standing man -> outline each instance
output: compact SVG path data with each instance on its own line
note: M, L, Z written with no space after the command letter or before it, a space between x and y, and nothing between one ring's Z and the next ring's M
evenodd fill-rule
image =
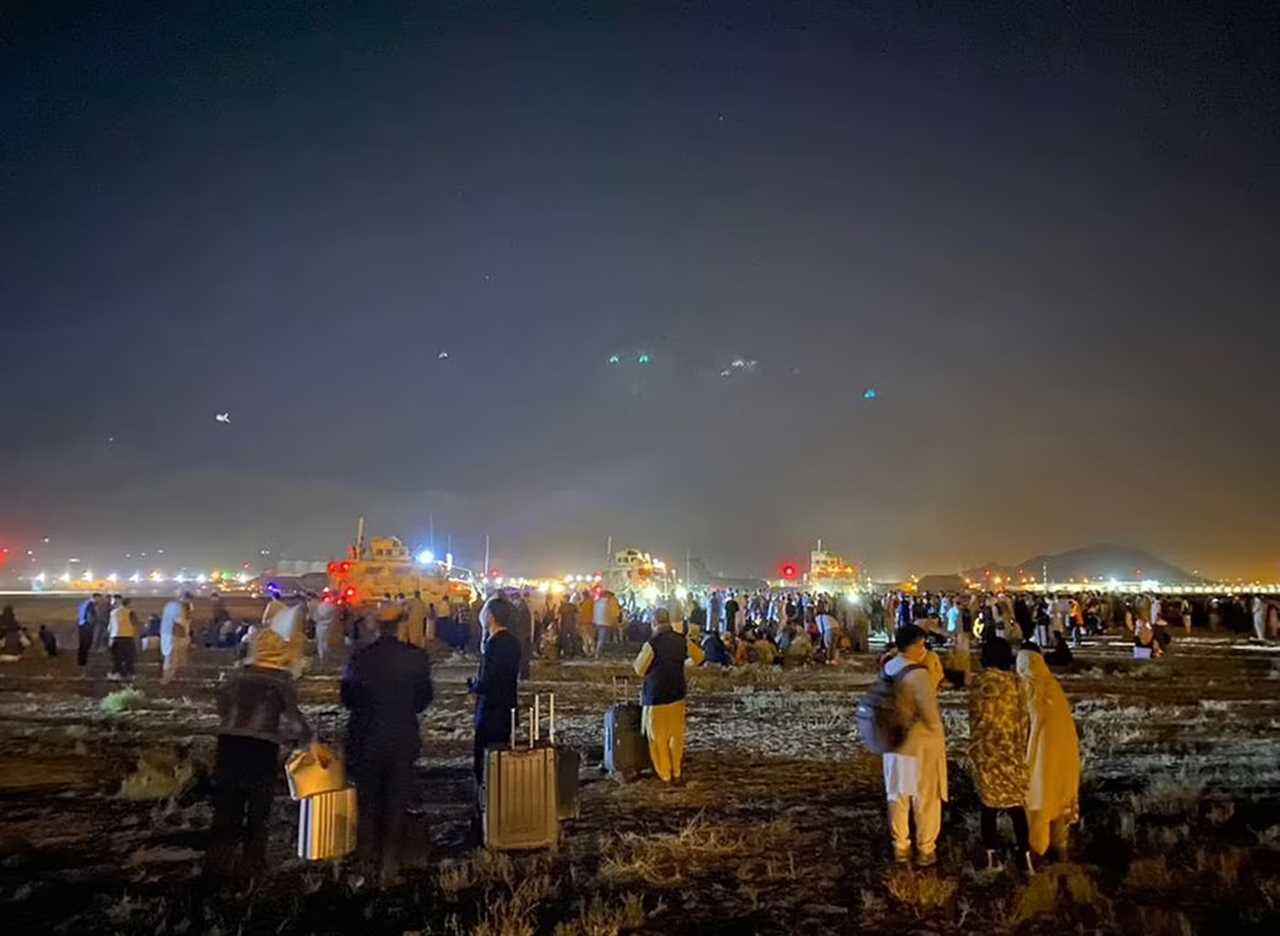
M1267 627L1268 605L1261 595L1254 595L1251 604L1251 608L1254 634L1257 641L1265 641L1267 637Z
M559 621L558 634L560 657L563 659L578 655L574 647L581 645L578 630L578 609L571 596L566 596L559 606Z
M838 662L838 647L841 628L838 620L832 611L828 609L824 600L819 600L816 620L826 652L826 663L831 664Z
M278 588L271 588L269 591L269 600L264 609L261 621L262 626L269 626L276 614L286 609L287 605L281 598Z
M621 607L615 595L610 591L604 591L596 598L593 609L596 635L595 652L594 657L598 659L602 658L604 645L612 639L611 635L621 623Z
M702 664L704 656L700 648L673 629L668 609L660 608L655 613L653 637L643 646L633 665L636 674L644 679L642 694L642 728L649 741L650 752L655 771L662 782L683 786L682 768L686 729L686 661L691 659L694 665Z
M88 657L92 649L98 622L98 605L102 598L101 593L94 593L91 597L85 600L79 607L77 623L78 638L77 659L78 666L82 668L87 665Z
M725 632L723 621L723 607L721 595L718 591L713 591L709 594L706 626L708 630L714 630L721 634Z
M906 863L911 856L910 815L915 817L917 866L928 867L936 863L936 843L941 821L941 803L948 798L945 735L937 703L936 686L927 669L925 633L918 625L910 624L900 628L895 636L896 655L883 666L883 675L895 683L895 695L906 730L905 741L896 751L883 755L883 769L895 861Z
M191 637L191 612L193 596L191 592L185 592L165 604L162 615L160 634L161 651L163 657L162 682L170 682L185 665L189 657Z
M116 679L132 680L135 672L137 653L137 628L129 598L116 596L115 606L110 615L109 630L109 646L112 663L112 670L109 678Z
M96 608L95 615L96 623L93 644L94 649L105 649L109 646L108 633L109 617L112 606L110 595L97 594L94 599Z
M476 696L474 756L474 771L477 787L477 817L481 801L486 751L489 746L511 742L511 714L517 703L517 686L520 663L520 643L509 629L516 611L506 599L496 595L486 603L480 612L481 625L488 631L478 675L467 680L467 689Z
M433 699L429 657L424 649L403 644L396 636L404 611L395 603L384 606L378 613L378 639L353 653L343 675L340 690L342 705L351 710L346 750L349 771L357 788L358 816L358 856L369 874L378 875L384 887L398 876L401 856L404 818L413 788L413 765L422 747L418 716Z
M515 609L514 633L520 643L521 655L519 674L521 680L528 680L530 676L531 659L533 648L533 623L532 610L529 604L529 594L527 590L516 598Z
M594 614L595 601L590 589L584 587L577 602L577 621L578 631L582 646L583 655L593 655L595 647Z
M728 597L725 601L723 606L724 630L735 634L739 634L739 626L738 615L740 606L735 593L730 592Z
M341 629L337 622L337 604L331 595L323 595L312 609L312 617L315 622L315 637L317 658L322 665L335 657L341 640Z
M402 637L403 642L415 647L424 648L426 644L426 606L422 599L420 590L415 590L411 598L404 602L405 617L402 628L403 632Z
M219 592L215 591L210 594L211 602L211 614L210 623L206 632L204 643L206 647L218 646L223 624L231 618L223 599Z

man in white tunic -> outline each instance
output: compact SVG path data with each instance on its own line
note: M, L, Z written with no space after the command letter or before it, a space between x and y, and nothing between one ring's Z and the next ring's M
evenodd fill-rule
M163 609L160 631L160 641L163 660L162 681L166 683L172 680L185 665L189 657L192 630L191 615L193 596L191 592L179 593L175 599L167 602Z
M884 665L884 674L895 682L895 695L901 710L906 734L904 742L895 752L884 755L883 764L889 820L896 862L907 862L911 856L910 817L915 816L917 866L926 867L936 863L936 843L941 821L941 803L948 798L945 736L937 701L936 686L924 664L927 652L924 630L913 624L899 628L895 636L898 653Z

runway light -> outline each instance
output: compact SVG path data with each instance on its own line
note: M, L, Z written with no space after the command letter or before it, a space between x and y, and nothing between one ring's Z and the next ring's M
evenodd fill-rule
M435 561L434 553L428 549L423 549L417 553L416 559L418 564L423 566L431 564Z

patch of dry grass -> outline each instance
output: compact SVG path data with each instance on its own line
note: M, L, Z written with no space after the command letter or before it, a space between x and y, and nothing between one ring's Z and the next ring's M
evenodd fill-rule
M1054 865L1033 876L1019 893L1011 923L1021 924L1040 916L1054 916L1065 920L1084 912L1098 919L1110 917L1110 904L1100 891L1093 879L1083 867L1073 864Z
M786 821L778 820L753 829L739 830L708 822L700 812L677 833L654 833L643 835L628 832L604 840L601 845L599 876L609 883L635 882L657 887L672 887L698 874L724 871L726 862L733 859L741 861L764 855L786 839L792 829Z
M1245 849L1228 847L1221 849L1198 849L1194 856L1194 868L1196 872L1209 878L1215 891L1231 891L1239 886L1241 877L1248 855Z
M1158 774L1150 779L1144 792L1131 797L1134 813L1139 816L1153 815L1174 817L1187 816L1198 817L1200 801L1204 793L1206 781L1198 775L1186 770L1173 774Z
M941 909L950 902L958 887L956 880L944 878L933 872L917 872L909 868L895 866L885 878L886 889L893 898L910 908L918 920L927 913Z
M470 857L458 862L442 866L437 875L437 888L447 897L456 899L461 893L479 886L501 885L509 889L513 889L516 870L515 863L509 855L485 849L479 849Z
M554 931L554 936L616 936L623 931L639 929L645 925L647 919L641 895L630 893L623 895L621 903L611 903L597 895L580 904L578 914L574 919L558 924Z
M1192 832L1190 825L1185 822L1170 826L1145 826L1147 843L1158 849L1166 850L1177 846L1190 839Z
M1173 889L1178 883L1176 875L1163 854L1158 856L1138 858L1131 863L1123 885L1126 889L1138 892L1153 892L1164 893Z
M489 911L471 930L472 936L534 936L537 930L534 912L539 904L554 893L555 888L549 875L536 875L524 879L508 896L485 900L484 905Z

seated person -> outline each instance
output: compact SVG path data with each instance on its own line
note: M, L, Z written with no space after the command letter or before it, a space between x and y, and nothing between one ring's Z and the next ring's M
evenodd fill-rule
M766 666L772 666L779 655L776 647L768 640L763 637L758 637L753 644L753 651L755 656L756 662Z
M1073 655L1070 649L1065 635L1061 632L1055 632L1054 637L1054 645L1050 652L1044 655L1045 662L1050 666L1062 667L1069 666L1073 660Z
M805 664L811 661L813 654L813 643L807 632L792 625L788 625L787 629L791 634L785 654L785 661L791 665Z
M1147 659L1160 656L1163 652L1161 646L1156 642L1154 630L1150 623L1144 620L1139 620L1136 625L1134 643L1134 658Z
M711 665L727 666L732 665L732 659L726 646L720 634L713 629L709 631L703 639L702 646L706 664Z

